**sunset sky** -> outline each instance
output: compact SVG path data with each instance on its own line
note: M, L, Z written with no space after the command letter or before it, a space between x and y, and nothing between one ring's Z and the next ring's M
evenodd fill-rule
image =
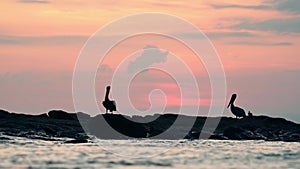
M205 1L181 1L183 2L150 0L123 1L116 0L108 1L91 0L87 1L79 0L2 0L0 4L1 13L0 19L0 108L15 112L37 114L49 111L51 109L63 109L67 111L74 111L72 95L72 77L77 58L87 39L103 26L118 18L143 12L153 12L169 14L182 18L201 29L208 37L214 46L223 64L227 83L227 103L232 93L238 93L237 105L256 114L260 114L283 117L293 121L300 122L300 87L300 0L257 0L249 1L235 0L219 1L215 0ZM206 107L210 104L210 89L205 69L201 63L194 62L192 52L187 50L179 43L166 38L159 37L160 43L153 45L147 36L130 38L120 47L110 52L99 67L96 82L96 93L101 111L105 111L100 104L104 96L104 88L111 81L105 77L113 72L123 58L129 55L135 55L130 59L136 60L145 54L145 47L150 46L158 47L154 53L165 59L159 60L157 64L162 64L171 57L171 53L176 54L187 63L194 72L199 84L201 97L200 104ZM151 90L158 86L165 91L168 100L167 105L176 109L179 103L177 86L164 74L157 75L155 71L149 71L136 77L136 82L130 90L139 88L143 91L133 91L133 105L142 110L149 108L148 95ZM153 82L152 87L143 85L143 76L147 76ZM193 92L189 98L183 98L191 101L189 107L200 102L193 100ZM233 116L227 109L223 112L225 116ZM196 38L191 34L187 34L188 38ZM122 101L116 100L118 105L122 106ZM153 77L158 77L165 80L159 81ZM158 37L149 36L153 41ZM130 115L135 114L131 112L123 112ZM157 98L157 103L161 102L161 98ZM178 68L173 71L179 73ZM128 73L124 67L124 73Z

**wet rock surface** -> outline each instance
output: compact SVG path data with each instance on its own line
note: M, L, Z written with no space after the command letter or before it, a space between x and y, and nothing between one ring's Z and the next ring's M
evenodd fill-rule
M173 114L155 115L143 117L137 116L131 117L118 114L102 114L92 117L84 113L70 113L59 110L53 110L47 113L39 115L30 115L11 113L4 110L0 110L0 134L12 136L24 137L34 139L39 139L51 141L55 140L54 137L62 137L72 139L64 143L88 143L89 137L85 132L95 136L101 139L118 139L139 138L162 139L202 139L243 140L256 140L277 141L300 142L300 124L295 123L281 118L274 118L266 116L252 116L241 119L237 119L229 117L194 117ZM207 119L213 122L219 122L215 130L213 126L203 127ZM182 121L174 123L179 116ZM146 122L135 122L135 119L142 120ZM5 140L5 137L0 138ZM78 119L80 116L80 122Z

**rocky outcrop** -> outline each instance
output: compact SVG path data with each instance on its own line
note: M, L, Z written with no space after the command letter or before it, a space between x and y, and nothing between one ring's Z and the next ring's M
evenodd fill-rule
M11 113L0 109L0 133L6 135L24 137L35 139L51 140L55 140L54 137L61 137L72 138L76 139L79 133L85 133L82 127L77 118L76 114L72 113L69 113L61 111L51 111L47 114L35 115L30 115Z
M40 139L52 141L55 138L71 138L65 143L83 143L88 142L89 138L85 132L95 136L101 139L119 139L138 138L161 139L190 139L190 140L202 138L201 136L206 136L210 139L241 140L255 140L278 141L287 141L300 142L300 124L295 123L281 118L274 118L266 116L254 116L241 119L237 119L229 117L193 117L181 115L169 114L148 116L144 117L136 116L131 117L118 114L104 114L91 117L87 114L83 113L69 113L59 110L54 110L44 114L38 115L30 115L11 113L4 110L0 110L0 134L14 136L25 137L33 139ZM203 126L206 120L220 122L215 130L205 130ZM174 124L175 120L180 117L181 121Z

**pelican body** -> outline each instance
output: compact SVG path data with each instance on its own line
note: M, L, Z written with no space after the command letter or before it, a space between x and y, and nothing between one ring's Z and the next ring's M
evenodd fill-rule
M234 104L235 99L236 101L237 95L238 94L232 94L232 96L229 103L227 107L228 108L230 107L231 112L236 116L236 118L240 117L244 117L242 118L246 117L246 113L245 112L242 108L238 107L237 108Z
M107 86L106 89L105 99L102 103L106 110L106 113L108 113L108 111L113 113L113 111L116 111L116 102L114 100L110 100L109 97L110 90L110 86Z

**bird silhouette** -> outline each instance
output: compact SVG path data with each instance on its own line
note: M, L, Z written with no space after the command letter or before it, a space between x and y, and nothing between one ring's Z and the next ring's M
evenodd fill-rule
M249 110L248 112L248 117L253 117L253 112L252 114Z
M228 108L230 107L231 112L236 116L236 118L240 117L244 117L242 118L246 117L246 113L245 112L242 108L238 107L237 108L234 104L235 99L236 101L237 95L238 94L232 94L230 101L227 107Z
M110 86L107 86L106 89L105 99L102 103L106 110L106 113L108 113L108 111L112 113L114 112L112 111L116 111L116 102L114 100L110 100L109 97L110 90Z

